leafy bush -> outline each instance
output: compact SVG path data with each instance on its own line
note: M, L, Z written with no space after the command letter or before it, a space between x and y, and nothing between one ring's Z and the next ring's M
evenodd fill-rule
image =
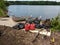
M60 31L60 16L58 15L57 17L53 18L52 17L51 23L51 27L52 31Z

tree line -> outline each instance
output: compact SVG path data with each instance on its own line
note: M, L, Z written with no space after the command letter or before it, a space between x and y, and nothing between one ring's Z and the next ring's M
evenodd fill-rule
M52 1L6 1L6 3L4 3L8 6L9 5L60 5L60 2Z

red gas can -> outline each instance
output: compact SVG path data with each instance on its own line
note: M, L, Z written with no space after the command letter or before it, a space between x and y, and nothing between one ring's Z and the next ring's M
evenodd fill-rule
M30 30L35 30L35 24L33 23L31 24L30 25Z
M26 31L30 30L30 24L28 23L25 24L25 29Z

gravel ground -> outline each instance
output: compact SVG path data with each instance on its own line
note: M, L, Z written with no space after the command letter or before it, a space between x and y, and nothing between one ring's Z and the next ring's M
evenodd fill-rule
M38 35L37 38L35 38L37 34L34 33L31 33L32 32L24 31L24 30L17 30L10 27L6 27L6 26L0 26L0 31L3 34L0 36L0 45L60 45L60 35L59 34L60 34L60 32L55 32L54 37L55 38L55 42L53 43L50 41L53 36L53 33L51 37L45 37L45 38L42 38L42 35ZM35 39L35 40L34 40ZM33 40L34 40L34 41Z

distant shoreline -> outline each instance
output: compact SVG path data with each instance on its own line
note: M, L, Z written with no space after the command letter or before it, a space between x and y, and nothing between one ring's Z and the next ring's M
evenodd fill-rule
M6 3L5 3L7 6L12 5L60 5L60 2L52 1L6 1Z

